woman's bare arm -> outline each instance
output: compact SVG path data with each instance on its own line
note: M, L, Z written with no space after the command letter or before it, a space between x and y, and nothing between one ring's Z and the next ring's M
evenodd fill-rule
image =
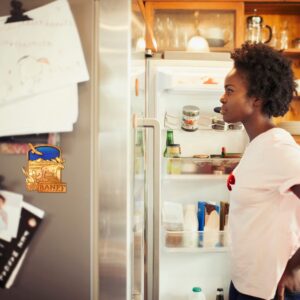
M300 184L298 185L294 185L291 189L296 196L300 199Z
M287 288L292 291L300 291L300 248L299 248L290 260L289 260L283 275L278 285L277 291L278 297L279 300L283 300L284 298L284 294L285 288ZM296 196L300 199L300 185L294 185L291 189Z

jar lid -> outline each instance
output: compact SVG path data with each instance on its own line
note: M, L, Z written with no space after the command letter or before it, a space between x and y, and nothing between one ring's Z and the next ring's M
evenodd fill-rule
M192 291L195 292L200 292L203 290L199 287L193 287Z
M180 144L171 144L169 145L167 146L169 147L180 147Z
M199 115L199 107L191 105L186 105L188 106L184 106L183 109L183 113L189 115Z

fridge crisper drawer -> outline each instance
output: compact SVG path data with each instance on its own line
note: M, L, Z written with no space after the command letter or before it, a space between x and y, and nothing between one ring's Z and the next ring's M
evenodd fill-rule
M167 174L175 175L176 174L216 174L214 175L230 174L240 161L240 158L210 158L204 159L189 157L183 157L181 158L169 158L165 159L165 169Z
M196 232L186 231L164 231L164 245L167 250L172 250L180 252L185 251L212 251L219 252L228 250L228 235L227 231L221 231L210 230L206 231L200 231Z

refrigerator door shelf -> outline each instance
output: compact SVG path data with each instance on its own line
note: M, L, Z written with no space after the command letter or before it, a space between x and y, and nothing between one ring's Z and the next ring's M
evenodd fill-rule
M222 181L226 181L228 177L228 174L223 175L219 175L207 174L209 175L201 174L191 174L193 175L187 174L181 174L179 175L166 175L161 178L165 181L177 181L175 180L182 181L194 181L205 180Z
M169 231L165 230L164 233L164 239L163 243L165 251L182 253L183 252L228 252L228 240L227 231L223 231L211 230L194 232L188 231Z

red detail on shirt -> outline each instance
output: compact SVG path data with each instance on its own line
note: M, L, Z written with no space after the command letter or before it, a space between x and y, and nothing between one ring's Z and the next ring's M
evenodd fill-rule
M230 192L232 189L231 185L234 185L235 183L235 178L233 174L231 172L227 179L227 187Z

